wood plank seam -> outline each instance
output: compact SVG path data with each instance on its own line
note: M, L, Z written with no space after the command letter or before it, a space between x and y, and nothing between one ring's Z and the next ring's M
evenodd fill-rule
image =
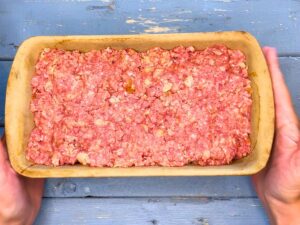
M63 197L51 197L43 196L43 199L54 199L52 198L61 199L97 199L101 200L102 199L138 199L140 200L147 199L154 202L157 199L165 200L168 199L179 201L188 201L192 200L202 202L223 201L227 201L239 199L241 200L244 199L252 199L256 200L257 199L259 200L257 196L237 196L239 197L231 196L220 196L216 197L212 196L150 196L102 196L93 196L71 197L67 196Z

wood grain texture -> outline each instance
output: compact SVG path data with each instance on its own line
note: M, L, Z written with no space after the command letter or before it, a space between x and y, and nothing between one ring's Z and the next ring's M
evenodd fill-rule
M285 75L286 82L289 88L293 101L296 110L298 114L299 117L300 115L300 78L299 74L300 68L300 57L280 57L280 61L281 67ZM11 65L11 61L0 61L0 126L3 126L4 122L4 117L5 97L5 93L7 80Z
M48 198L44 199L41 211L35 225L48 225L52 224L65 225L94 225L98 224L105 225L190 225L226 225L230 224L235 225L251 225L255 224L264 225L268 225L268 220L265 215L260 203L257 198L231 199L190 198L104 198L81 198L65 199Z
M253 1L233 0L201 0L187 1L183 4L181 0L168 1L156 0L131 0L127 1L117 0L49 0L45 1L39 0L10 0L8 5L6 0L0 0L0 25L2 32L0 32L0 58L12 58L21 42L31 36L39 35L112 34L187 32L195 32L229 30L245 30L254 34L263 45L276 46L281 54L295 55L300 53L300 43L298 39L300 27L300 20L299 15L300 5L298 1L290 0L283 1L279 0L270 1L260 0Z
M232 197L257 197L252 187L250 178L245 176L246 177L155 177L133 178L107 178L65 179L48 179L45 188L44 196L47 197L129 197L173 197L177 196L186 197L223 197L227 198Z

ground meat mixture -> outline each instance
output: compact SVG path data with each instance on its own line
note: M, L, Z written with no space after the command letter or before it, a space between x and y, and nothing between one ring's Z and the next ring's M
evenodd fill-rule
M153 166L181 166L191 163L201 165L222 165L245 156L250 153L250 114L252 105L250 82L247 72L245 55L240 50L231 50L221 44L200 51L190 47L177 47L171 50L166 50L156 47L144 52L138 52L132 49L120 50L109 48L82 53L78 51L67 51L56 49L44 49L36 65L36 72L31 82L33 94L30 108L34 115L35 127L32 131L27 150L27 159L37 164L52 165L60 165L80 163L91 166L108 167Z

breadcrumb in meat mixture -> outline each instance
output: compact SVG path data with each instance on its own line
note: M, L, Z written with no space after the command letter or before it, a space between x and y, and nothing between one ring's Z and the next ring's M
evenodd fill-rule
M252 103L250 81L248 77L245 55L240 50L231 50L221 44L200 51L190 47L177 47L168 51L157 47L144 52L137 52L131 49L117 50L110 48L84 53L54 49L44 49L36 65L36 72L31 82L33 94L30 108L34 115L35 128L32 130L27 150L27 159L37 164L54 165L74 164L78 162L89 166L109 167L154 166L181 166L191 163L201 165L221 165L230 163L234 159L238 159L250 154L250 117Z

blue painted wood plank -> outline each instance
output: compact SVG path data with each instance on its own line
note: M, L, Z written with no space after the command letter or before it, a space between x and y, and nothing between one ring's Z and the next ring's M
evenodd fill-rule
M291 93L294 105L299 116L300 114L300 76L298 75L300 70L300 57L280 57L280 63L283 71L285 75L286 81ZM0 61L0 126L3 126L4 122L4 117L5 97L5 93L7 80L11 65L11 61Z
M3 126L4 124L4 115L5 101L5 97L7 81L9 73L11 66L11 62L9 61L3 61L5 62L0 62L0 126Z
M300 32L300 5L298 1L290 0L283 1L279 0L268 1L262 0L251 1L235 0L201 0L187 1L183 4L181 0L168 1L156 0L131 0L127 1L117 0L49 0L45 1L39 0L12 0L8 1L0 0L0 58L12 58L19 44L25 39L31 36L37 35L114 34L153 33L180 32L212 31L225 30L245 30L254 34L262 44L276 46L280 53L293 55L300 54L300 43L298 39Z
M300 78L299 74L300 68L300 57L286 57L280 59L280 63L283 73L284 73L286 82L291 94L291 95L295 109L298 115L299 118L300 116Z
M221 199L221 200L205 198L111 198L86 198L59 199L53 198L44 199L41 211L35 225L94 225L136 225L165 225L226 225L230 224L235 225L251 225L255 224L264 225L269 225L268 220L258 199L249 198L243 199Z
M46 185L44 196L47 197L172 197L176 196L189 197L223 197L227 198L232 197L256 197L256 194L252 187L249 177L145 177L143 178L109 178L67 179L48 179Z

